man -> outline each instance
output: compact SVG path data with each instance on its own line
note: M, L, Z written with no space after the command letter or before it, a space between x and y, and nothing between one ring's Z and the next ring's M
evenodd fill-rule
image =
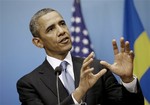
M132 51L130 51L129 44L128 40L125 43L123 38L120 39L120 53L115 40L112 41L114 53L114 64L110 64L105 61L93 60L94 56L93 51L86 59L71 56L70 51L72 47L72 44L69 31L61 15L55 10L48 8L44 8L36 13L32 18L30 24L30 29L33 36L33 42L36 46L40 48L44 48L47 55L45 61L38 67L30 73L22 77L17 83L17 87L19 95L20 100L23 105L57 105L57 93L55 83L56 83L55 68L60 65L64 61L68 62L66 70L67 69L71 76L74 81L75 88L70 94L65 85L65 81L63 78L62 73L59 77L59 81L60 101L61 105L79 104L83 102L87 103L87 105L128 105L132 104L139 105L144 105L143 96L139 85L135 76L133 76L133 60L134 56ZM122 82L119 84L111 72L111 71L120 77Z

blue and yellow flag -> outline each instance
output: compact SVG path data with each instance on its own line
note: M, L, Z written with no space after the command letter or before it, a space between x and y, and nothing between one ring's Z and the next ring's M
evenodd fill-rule
M134 64L134 73L138 78L140 80L140 84L143 92L143 94L145 98L145 105L150 105L150 41L148 35L144 29L144 28L141 22L135 7L133 1L134 0L125 0L124 17L124 38L130 42L130 46L132 50L134 50L135 55Z

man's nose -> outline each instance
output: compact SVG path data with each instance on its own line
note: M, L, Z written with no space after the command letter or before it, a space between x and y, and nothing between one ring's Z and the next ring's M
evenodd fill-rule
M60 26L57 27L58 31L58 35L63 35L64 33L64 29Z

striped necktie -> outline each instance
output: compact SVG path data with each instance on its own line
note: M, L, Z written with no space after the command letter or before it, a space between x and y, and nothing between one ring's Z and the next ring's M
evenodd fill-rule
M64 61L63 62L62 61L60 65L62 69L62 74L61 74L63 79L64 85L70 95L75 89L74 80L73 79L69 73L67 69L68 62Z

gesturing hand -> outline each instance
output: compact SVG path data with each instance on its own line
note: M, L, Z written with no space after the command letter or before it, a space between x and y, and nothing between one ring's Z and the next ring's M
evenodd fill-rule
M92 63L94 55L93 51L83 62L80 73L80 80L78 88L76 88L76 89L73 93L74 96L77 101L80 102L81 100L81 99L87 91L89 89L93 86L96 82L106 71L106 69L100 70L97 74L93 74L92 72L94 69L95 68L91 68L90 65Z
M110 69L110 70L121 78L123 82L128 83L132 81L133 79L133 62L134 56L133 51L130 50L129 43L128 41L125 42L123 37L121 38L120 39L120 51L119 53L119 49L118 49L116 41L114 39L112 42L114 53L114 63L112 65L108 63L105 61L101 61L100 63Z
M84 61L82 66L80 76L80 80L79 87L82 88L83 91L86 91L93 86L96 82L106 71L106 69L104 69L100 71L96 74L94 74L91 72L95 69L92 67L91 69L90 64L92 63L94 54L93 51Z

